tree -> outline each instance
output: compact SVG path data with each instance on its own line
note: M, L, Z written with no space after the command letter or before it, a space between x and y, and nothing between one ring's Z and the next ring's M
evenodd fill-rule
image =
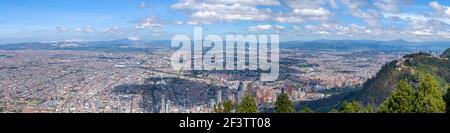
M363 113L370 113L374 112L374 110L372 104L368 104L365 108L365 112Z
M276 108L275 106L275 111L278 113L294 113L295 111L294 105L292 103L287 94L283 93L279 95L275 104Z
M339 113L339 111L334 107L327 113Z
M308 107L304 107L302 110L302 113L313 113L315 112Z
M234 108L234 106L231 100L226 100L223 105L223 109L222 112L225 113L232 113L232 112Z
M246 94L244 97L243 101L241 102L237 108L237 112L240 113L257 113L257 107L255 99L254 100L253 96L249 95Z
M447 90L447 92L444 98L446 103L446 112L449 113L450 113L450 85L449 83ZM448 49L449 50L450 52L450 49Z
M378 109L378 112L385 113L410 113L414 111L415 105L414 105L416 97L412 86L405 80L401 80L399 84L392 94L382 103Z
M442 91L439 87L438 81L435 79L429 74L428 74L423 77L420 80L419 88L418 89L416 105L415 112L422 113L438 113L445 112L445 103L442 97L443 97Z
M366 110L363 105L359 102L355 101L350 102L344 101L341 107L341 112L344 113L365 113L366 111Z
M223 113L223 107L221 105L217 105L215 106L214 107L214 112L217 113Z

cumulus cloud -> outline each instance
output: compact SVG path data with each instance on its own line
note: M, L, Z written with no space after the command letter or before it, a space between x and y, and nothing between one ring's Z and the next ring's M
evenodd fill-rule
M145 1L143 1L139 3L138 7L141 8L146 8L147 4Z
M445 37L450 37L450 24L438 20L434 20L432 19L430 20L424 20L426 21L420 20L411 20L409 24L410 26L410 30L409 28L408 32L410 35L421 36L433 36L447 38Z
M174 23L180 25L184 24L184 22L183 21L175 20Z
M329 10L322 6L330 2L334 2L336 5L335 1L323 0L304 0L300 1L296 0L286 0L285 2L290 12L286 13L279 13L275 18L276 21L286 23L301 23L309 21L321 21L321 22L329 20L332 15L332 14Z
M367 0L341 0L342 3L349 9L352 16L359 18L366 22L370 27L377 28L381 27L381 23L380 20L383 17L381 13L373 9L368 9L366 10L360 9L367 6L368 2Z
M327 16L331 13L329 11L325 9L320 7L321 8L313 9L294 9L293 13L297 15L304 16L316 16L320 17L323 16Z
M308 33L312 34L323 35L343 36L349 37L360 36L371 34L375 33L367 27L354 24L347 25L343 25L335 23L323 23L319 25L308 25L304 26Z
M165 35L163 28L167 24L184 25L182 26L209 24L225 22L236 22L249 21L256 24L248 27L246 31L253 32L280 32L292 34L313 35L324 37L340 37L345 38L354 37L359 39L366 37L370 39L374 39L379 38L383 39L395 37L416 38L445 38L450 39L450 9L449 5L444 5L436 1L427 3L431 10L426 10L414 12L402 12L403 6L414 3L414 0L180 0L170 5L170 8L176 10L180 11L186 14L187 19L167 19L161 20L155 15L150 15L137 21L135 26L130 28L114 26L100 29L96 32L102 33L118 33L125 37L129 36L126 32L143 31L138 29L143 29L152 30L151 35L158 36ZM69 27L57 26L55 31L59 33L68 32L82 32L89 33L97 31L89 25L82 27ZM349 18L362 20L363 24L359 22L356 23L340 20ZM140 8L147 8L149 3L143 1L136 5Z
M276 6L280 5L280 2L276 0L206 0L206 1L217 4L234 4L238 3L243 5L254 6L262 5L267 6Z
M187 11L191 22L199 23L204 24L209 24L215 22L227 22L238 21L263 20L267 20L271 18L272 11L268 8L260 9L256 6L277 6L281 4L276 0L205 0L201 1L193 0L183 0L170 6L172 9L181 10Z
M260 31L279 31L285 29L285 27L277 25L273 25L268 24L264 25L257 25L249 27L248 30L249 31L255 32Z
M380 0L376 2L375 1L374 5L383 10L388 12L392 12L396 13L400 12L400 10L398 6L397 5L397 1L395 0Z
M140 40L140 37L132 36L126 38L129 40L136 41Z
M450 19L450 7L442 5L436 1L432 1L434 2L430 2L429 5L434 9L435 9L437 15L440 16L445 17L449 19Z
M60 33L65 32L67 32L69 29L65 27L61 26L57 26L56 28L56 32Z
M109 27L102 30L103 32L110 33L122 33L123 31L121 30L123 29L117 26L112 26L114 27Z
M379 0L374 3L375 6L384 11L394 13L400 13L400 6L407 5L414 3L414 0Z
M145 18L140 21L139 21L138 25L135 26L135 28L140 29L148 29L155 30L160 28L164 26L163 22L156 17L157 16L151 15Z
M341 0L341 2L351 10L356 10L368 4L368 0Z
M76 27L75 31L89 33L95 32L95 29L94 29L89 25L86 26L77 28Z
M338 8L336 0L329 0L330 6L333 8Z

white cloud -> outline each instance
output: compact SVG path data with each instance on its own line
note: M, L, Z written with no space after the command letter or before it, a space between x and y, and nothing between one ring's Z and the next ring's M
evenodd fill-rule
M161 36L161 34L159 33L155 33L153 34L152 35L152 36L157 37Z
M109 27L102 30L103 32L112 33L122 33L123 32L122 28L121 28L117 26L112 26L114 27Z
M306 21L305 19L299 17L286 15L281 15L275 18L275 20L279 22L288 23L302 23Z
M281 13L277 14L274 20L285 23L301 23L309 21L318 21L322 22L324 21L328 21L332 15L332 13L327 9L323 6L326 4L333 1L325 0L286 0L285 2L287 6L289 11L286 13ZM334 2L336 5L335 0Z
M330 6L333 8L338 8L336 0L329 0Z
M381 24L380 20L383 16L378 12L375 10L368 10L367 12L363 12L360 10L357 11L352 14L356 17L358 17L362 19L371 27L377 27L377 28L381 26Z
M84 39L66 39L62 41L67 42L85 42L89 40Z
M389 13L383 13L383 17L384 16L387 18L393 17L402 19L403 20L427 20L427 17L426 17L422 15L417 14L405 13L395 13L397 14Z
M60 33L68 31L69 29L65 27L61 26L57 26L56 28L56 32Z
M163 22L156 17L157 16L151 15L147 17L140 21L136 27L138 29L149 29L153 30L158 29L164 26Z
M294 9L293 13L297 15L304 16L318 16L316 17L326 16L330 15L330 12L327 10L321 7L320 8L314 9Z
M360 31L349 31L351 30L350 28L339 24L333 23L321 23L323 24L315 25L307 25L303 27L307 30L309 31L307 32L311 34L326 35L331 35L329 34L338 35L347 35L359 32Z
M138 7L141 8L146 8L147 4L145 1L143 1L139 3Z
M391 13L383 13L384 16L389 18L396 17L402 21L406 22L407 26L396 32L398 33L393 36L402 36L416 40L420 40L441 39L449 39L450 35L450 19L445 18L442 14L437 13L440 11L444 11L445 8L437 2L430 2L430 6L436 9L436 14L430 16L422 14L410 13L399 13L395 14Z
M89 33L95 32L95 29L94 29L89 25L86 26L77 28L76 27L75 31Z
M281 4L276 0L205 0L211 3L218 4L234 4L238 3L243 5L254 6L262 5L267 6L277 6Z
M271 18L272 11L268 8L262 9L257 8L256 6L277 6L281 4L275 0L205 0L201 1L193 0L182 0L170 6L172 9L188 11L187 12L189 15L191 23L192 22L204 24L209 24L215 22L226 22L248 20L246 21L255 20L267 20Z
M248 30L249 31L255 32L260 31L279 31L285 29L285 27L276 25L265 24L267 25L257 25L249 27Z
M442 5L436 1L432 1L434 2L430 2L429 5L433 8L435 9L437 15L439 16L446 17L448 19L450 19L450 7Z
M368 4L368 1L366 0L341 0L342 4L343 4L349 8L351 10L355 10L360 8Z
M193 21L188 21L187 24L190 25L198 25L200 23Z
M180 25L184 24L184 22L183 21L175 20L174 23Z
M380 20L381 20L383 16L377 11L373 9L368 9L365 11L364 11L360 8L366 7L368 3L368 1L366 0L341 0L342 3L349 9L352 16L359 18L366 22L369 26L373 28L377 28L381 27L381 23Z
M400 12L400 10L398 6L397 5L397 1L395 0L380 0L376 2L375 1L374 5L379 8L385 11L390 12L396 13Z
M131 36L127 38L129 40L136 41L140 40L140 37L132 36Z
M424 20L426 21L420 20L411 20L409 24L410 26L408 31L407 32L408 34L418 36L432 36L444 38L450 34L450 26L448 23L437 20ZM446 36L441 36L444 35Z
M67 32L81 32L90 33L95 32L95 28L94 30L90 25L87 25L87 26L75 28L70 28L61 26L57 26L56 28L56 32L60 33Z
M345 25L337 23L331 22L325 22L327 23L315 24L309 24L302 27L296 26L294 31L296 33L301 33L300 35L304 36L319 37L332 38L359 39L371 39L388 40L397 39L400 37L404 37L402 32L400 34L398 30L388 29L384 29L384 30L372 28L365 26L353 24L349 24Z
M375 2L374 1L374 5L380 9L387 12L396 13L400 13L400 7L403 6L408 5L414 3L414 0L379 0Z

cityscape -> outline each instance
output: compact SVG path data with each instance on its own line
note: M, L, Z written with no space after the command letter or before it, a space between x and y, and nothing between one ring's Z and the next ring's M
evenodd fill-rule
M362 85L367 79L373 77L384 63L397 59L406 52L377 52L343 51L326 50L313 52L302 50L290 49L282 50L280 57L280 75L278 80L273 82L263 82L252 79L244 74L222 73L196 73L189 71L180 72L172 69L169 58L173 49L169 47L158 47L149 49L158 49L151 52L142 53L116 52L98 52L74 50L1 50L1 75L0 79L1 87L1 104L4 112L104 112L122 113L172 112L187 112L200 113L213 112L214 107L226 100L230 100L237 104L246 93L255 94L258 103L262 109L271 107L283 89L294 102L322 99L331 96L320 91L335 88L348 88Z
M445 107L450 108L444 101L450 86L450 2L445 0L245 0L238 1L234 0L105 0L15 1L1 0L0 5L0 112L5 113L219 113L328 112L345 112L346 106L353 104L361 109L352 112L399 112L388 102L397 100L388 99L398 90L405 88L412 88L408 93L417 100L422 88L442 90L432 98L440 99L435 110L409 110L405 112L445 112ZM203 55L215 48L225 52L214 53L210 63L228 60L236 61L241 54L250 69L213 71L205 70L175 69L173 56L180 50L191 49L196 52L198 45L201 52L187 55L185 59L194 59L197 54ZM265 62L276 63L277 75L273 81L260 80L262 69L250 70L251 62L257 62L254 67L261 66L261 60L271 57ZM243 111L237 107L250 100L253 109ZM279 49L279 51L266 51L267 57L257 50L262 48ZM176 41L179 36L191 39L180 43ZM274 37L269 44L255 41L268 40L267 36ZM227 43L226 38L238 37L234 43ZM221 43L235 47L220 49ZM280 109L280 104L286 104L290 109ZM234 56L221 59L219 54ZM423 103L434 104L434 99ZM258 58L251 57L253 51ZM225 106L232 110L225 111ZM225 53L231 49L233 53Z

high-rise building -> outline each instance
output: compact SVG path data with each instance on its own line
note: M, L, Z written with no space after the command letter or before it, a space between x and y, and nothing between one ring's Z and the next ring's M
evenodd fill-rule
M238 104L243 100L245 91L245 87L243 83L241 82L240 81L238 86L237 93L237 102Z
M166 104L165 95L163 95L161 96L161 100L160 107L161 105L160 112L161 113L167 113L165 112L166 110Z
M218 105L222 103L222 94L221 89L218 89L217 92L216 97L216 101Z
M209 108L213 109L217 104L215 100L216 99L210 99Z
M164 113L169 113L170 101L168 98L165 103L165 108L163 109L165 109Z

